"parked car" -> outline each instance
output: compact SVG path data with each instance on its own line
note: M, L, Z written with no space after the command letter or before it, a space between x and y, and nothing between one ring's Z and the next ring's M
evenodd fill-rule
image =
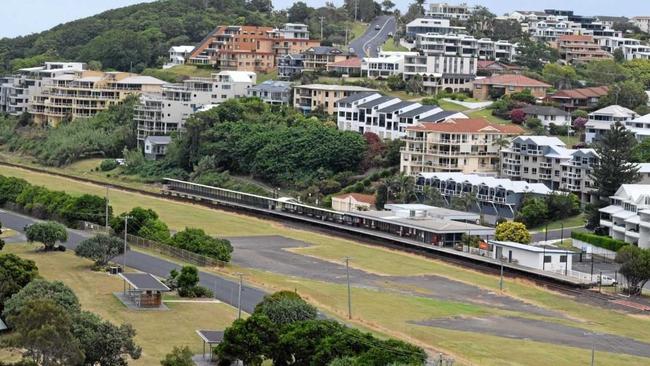
M379 24L375 25L375 30L380 30L381 28Z
M599 282L601 286L613 286L617 284L618 282L613 278L609 276L605 275L599 275L598 278L598 282Z

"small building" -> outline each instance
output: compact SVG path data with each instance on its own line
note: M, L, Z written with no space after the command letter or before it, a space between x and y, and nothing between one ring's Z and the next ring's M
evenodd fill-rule
M568 111L572 111L578 109L591 109L597 106L601 97L607 95L608 91L608 86L600 86L598 87L593 87L574 89L561 90L549 96L548 99L561 105L561 107Z
M375 197L371 195L356 193L349 193L332 197L332 208L337 211L349 212L356 211L367 211L373 208L375 204Z
M287 81L268 80L248 89L248 96L253 97L257 97L266 103L273 105L288 105L291 101L291 83Z
M351 57L351 58L331 63L326 66L326 70L329 72L334 72L343 75L356 76L360 76L361 74L362 60L357 57Z
M125 295L130 299L135 306L139 308L157 308L162 306L162 294L171 291L167 286L152 275L148 273L120 273L119 276L125 281L126 287Z
M171 136L149 136L145 138L144 147L144 154L146 159L151 160L157 160L164 157L166 154L168 146L171 142Z
M337 48L329 46L318 46L316 47L311 47L303 52L303 56L304 70L309 71L317 71L326 70L327 65L348 59L350 55Z
M195 47L193 46L172 46L169 50L169 63L168 65L172 66L184 64L189 57Z
M589 119L585 126L586 131L585 136L585 142L590 144L600 139L605 132L609 130L611 126L618 122L625 126L627 122L640 117L636 112L624 107L617 105L610 105L610 106L600 109L589 114Z
M486 100L499 97L505 95L522 92L525 90L530 90L532 95L539 99L545 98L548 90L552 86L545 83L522 75L512 74L503 74L481 79L478 79L473 82L473 96L478 99L482 100Z
M288 54L278 58L278 77L281 79L292 79L298 75L302 73L304 66L303 60L304 58L302 54Z
M477 60L477 71L479 75L484 75L505 74L517 74L521 73L522 69L520 66L507 64L499 61L487 60Z
M532 117L537 118L541 121L544 126L548 128L550 124L554 124L558 126L570 126L571 122L571 115L567 112L563 110L550 106L543 106L531 105L522 109L526 116L527 117Z
M383 207L399 217L418 219L419 218L424 219L429 218L477 224L480 224L480 215L476 213L460 211L446 208L420 204L387 204Z
M565 271L567 272L572 270L572 252L554 247L523 244L506 241L494 241L490 240L488 243L488 250L492 258L510 263L518 264L525 267L534 268L539 270L556 271Z

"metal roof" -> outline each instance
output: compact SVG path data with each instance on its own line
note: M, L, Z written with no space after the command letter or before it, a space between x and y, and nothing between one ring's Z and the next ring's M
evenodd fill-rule
M384 113L392 113L400 109L413 105L418 104L413 102L405 101L400 101L400 102L381 109L377 112Z
M366 108L371 108L386 102L393 100L399 100L398 98L387 96L383 96L381 97L373 100L360 105L357 107L361 109Z
M379 94L377 92L369 91L365 91L363 92L359 92L339 100L337 103L340 104L344 104L351 103L364 98L371 96L375 94Z
M168 287L152 275L148 273L134 273L120 273L120 277L121 277L137 290L167 291L171 291Z
M415 117L419 115L439 108L437 105L426 105L416 109L406 112L400 115L400 118L410 118Z
M461 113L462 112L452 111L442 111L433 115L425 117L420 121L423 122L436 122L441 121L447 118L448 117Z
M200 330L196 330L196 333L201 337L203 341L209 344L215 344L220 343L223 341L224 337L224 331L201 330Z

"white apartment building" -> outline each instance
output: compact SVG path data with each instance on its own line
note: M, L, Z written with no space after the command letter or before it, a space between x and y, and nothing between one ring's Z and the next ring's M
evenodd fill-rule
M430 3L429 8L425 13L426 17L437 18L455 19L459 20L464 21L468 20L474 10L474 7L468 6L465 2L457 5L450 4L446 3Z
M415 40L415 47L425 55L438 56L477 57L481 59L497 60L499 61L510 62L514 60L516 56L516 45L505 41L493 41L486 38L480 39L464 34L441 34L428 33L424 34L417 34Z
M500 177L525 181L531 183L542 183L550 189L571 192L577 195L584 202L592 202L593 182L590 176L594 165L598 160L598 156L594 149L567 149L565 144L558 137L540 136L520 136L513 139L509 147L501 150L501 164Z
M588 121L585 127L586 131L585 136L585 143L590 144L598 140L605 132L609 130L611 126L617 122L626 125L626 122L630 121L639 117L637 113L624 107L616 105L612 105L590 113Z
M420 75L423 80L423 84L426 92L433 94L443 90L454 92L468 91L472 89L472 83L476 77L478 65L478 60L476 57L444 56L440 55L436 56L416 55L418 56L406 56L405 60L403 76L404 80L408 80L416 75Z
M632 18L631 17L631 22L642 30L643 32L650 33L650 16L636 16Z
M408 175L415 175L428 172L452 172L494 174L499 172L499 148L494 142L502 138L513 138L523 133L523 129L515 125L501 125L493 124L485 119L449 119L438 123L428 122L422 122L406 128L405 145L402 149L400 171Z
M625 121L625 127L633 132L638 140L641 141L645 139L650 137L650 114L648 114L631 120Z
M338 101L337 106L337 125L340 130L353 131L360 133L373 132L383 139L396 139L404 137L406 128L423 121L438 122L451 118L463 119L467 117L461 113L444 111L440 107L432 105L425 106L419 103L404 101L394 97L384 96L376 92L367 92L353 95Z
M641 248L650 248L650 184L624 184L617 191L614 196L610 197L610 205L599 210L600 214L600 225L608 230L608 235L615 239L622 240L628 243L639 246Z
M597 40L600 47L607 52L612 53L617 49L621 49L624 55L626 60L631 60L637 58L647 58L650 53L650 46L644 44L639 40L630 38L618 37L593 37Z
M440 35L465 33L467 28L460 26L450 26L450 19L421 18L417 18L410 22L406 26L406 33L407 39L411 40L414 39L417 34L438 34Z
M19 115L28 111L34 96L40 94L44 86L50 83L53 78L60 75L72 73L76 71L82 71L85 67L85 63L71 62L46 62L44 66L19 69L16 75L5 77L0 80L0 110L11 115Z
M361 68L361 76L371 78L385 78L394 75L402 74L404 70L405 57L410 56L417 56L418 52L380 51L377 57L366 57L362 59Z
M148 136L165 136L181 129L189 116L205 107L221 103L229 99L247 96L249 88L255 85L256 74L251 72L235 71L223 71L212 75L212 78L194 78L186 80L181 84L168 84L163 86L161 93L145 93L141 95L140 104L134 109L134 118L138 123L137 141L140 147Z
M581 34L581 27L579 23L571 22L567 20L558 21L550 20L545 20L541 21L533 22L529 24L529 33L532 38L538 41L547 42L549 43L556 42L559 37L565 35Z

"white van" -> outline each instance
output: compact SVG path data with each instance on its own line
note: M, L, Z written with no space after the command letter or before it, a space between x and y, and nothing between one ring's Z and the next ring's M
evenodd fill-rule
M598 284L599 282L601 286L613 286L617 284L617 281L613 278L611 276L603 275L599 275L598 278Z

